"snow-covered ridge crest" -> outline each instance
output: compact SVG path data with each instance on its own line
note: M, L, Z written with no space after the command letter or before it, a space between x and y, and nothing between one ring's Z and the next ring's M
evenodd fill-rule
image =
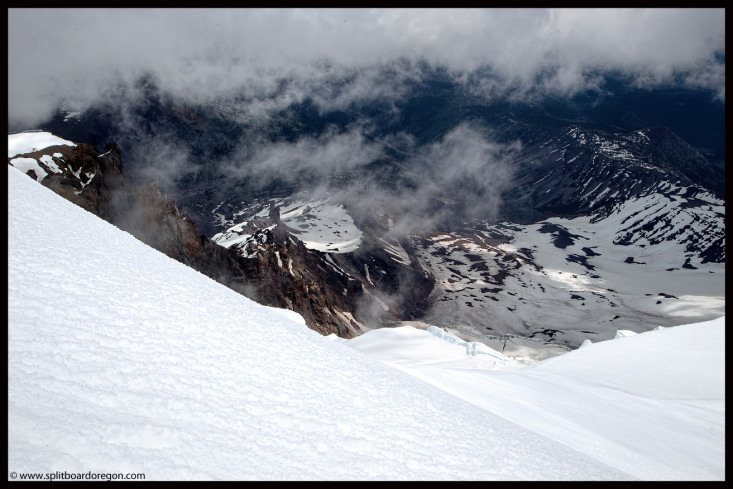
M40 131L27 131L20 133L8 134L8 158L20 155L42 150L49 147L61 145L76 146L73 142L63 139L48 132Z
M519 176L513 195L534 211L540 211L534 217L550 214L566 217L593 214L601 218L611 213L620 203L654 194L663 194L673 200L677 197L699 197L694 202L717 200L714 196L722 197L724 193L721 177L723 170L666 128L656 126L633 131L615 132L573 126L560 133L538 131L534 144L529 144L521 160L525 165Z

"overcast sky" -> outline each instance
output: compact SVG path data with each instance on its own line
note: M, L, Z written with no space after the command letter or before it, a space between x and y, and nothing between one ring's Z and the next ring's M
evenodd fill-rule
M711 88L724 98L724 57L725 9L579 10L491 9L473 10L455 9L302 10L290 9L263 10L95 9L10 9L8 18L9 120L29 124L41 122L64 99L72 109L82 109L110 92L110 87L130 84L143 73L153 73L161 87L176 96L199 99L240 91L254 97L274 92L278 78L285 76L297 81L284 96L297 100L328 76L345 72L361 74L343 97L378 96L379 92L397 94L378 86L378 68L397 59L422 59L461 74L487 65L506 82L529 87L541 72L547 89L566 94L598 82L598 72L619 71L649 86L674 77L690 85ZM403 65L405 79L415 75L409 65Z

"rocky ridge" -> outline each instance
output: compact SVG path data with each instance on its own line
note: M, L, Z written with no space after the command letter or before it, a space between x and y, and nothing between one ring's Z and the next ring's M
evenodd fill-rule
M309 327L325 335L334 333L342 337L351 337L364 331L364 325L358 320L357 303L363 292L324 263L324 259L287 232L274 216L272 225L257 232L249 244L254 251L247 256L221 246L199 232L190 217L180 212L176 204L160 191L155 183L140 185L130 183L126 178L120 148L112 141L100 155L92 145L78 143L74 146L51 146L41 150L9 157L9 164L15 166L30 159L37 161L38 169L28 169L26 173L60 195L133 235L150 246L250 298L264 304L295 310L304 316ZM352 293L343 295L343 289Z

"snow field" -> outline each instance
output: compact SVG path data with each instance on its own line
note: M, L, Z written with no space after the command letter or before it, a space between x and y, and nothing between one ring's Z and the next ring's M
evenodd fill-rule
M573 448L629 475L644 480L724 480L725 474L725 317L710 321L651 331L601 342L521 368L509 362L487 365L483 356L467 357L463 348L411 327L375 330L345 342L349 346L517 424Z
M48 147L60 145L76 146L76 144L58 137L50 133L41 131L30 131L26 132L18 133L8 135L8 157L10 158L14 156L42 150Z

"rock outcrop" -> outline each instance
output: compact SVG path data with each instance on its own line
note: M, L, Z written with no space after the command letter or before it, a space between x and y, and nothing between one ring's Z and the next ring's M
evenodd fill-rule
M274 207L268 219L275 225L259 232L253 237L251 256L243 256L234 249L224 248L199 232L196 225L189 216L180 212L176 204L160 191L155 183L135 184L126 180L120 147L111 141L100 155L93 146L79 143L75 146L56 146L16 157L36 158L47 175L41 179L32 169L27 173L58 194L117 226L154 248L244 295L260 303L293 310L303 315L309 327L325 335L333 333L343 337L351 337L364 331L364 327L357 319L358 293L356 285L323 265L323 258L288 233L285 225L280 224L278 211Z

